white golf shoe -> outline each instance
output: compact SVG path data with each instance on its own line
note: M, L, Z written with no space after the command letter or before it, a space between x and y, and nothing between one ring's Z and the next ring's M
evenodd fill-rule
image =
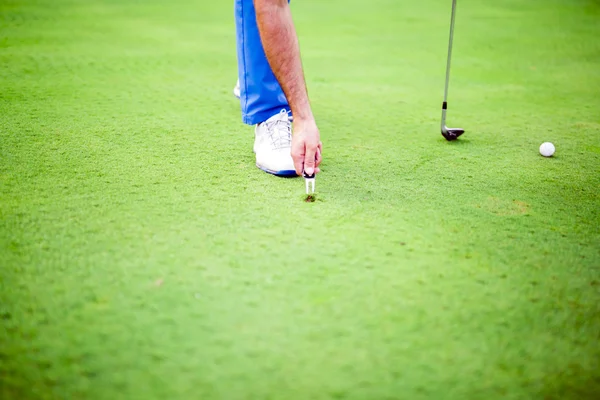
M279 113L273 116L266 121L256 126L255 131L255 136L254 151L256 155L256 163L257 167L266 172L274 175L287 177L296 176L296 174L291 154L292 126L288 112L284 109Z
M233 90L233 95L239 99L241 95L240 83L239 79L238 79L236 84Z

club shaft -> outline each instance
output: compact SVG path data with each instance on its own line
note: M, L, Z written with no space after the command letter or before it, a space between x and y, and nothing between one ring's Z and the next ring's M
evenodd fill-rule
M449 85L450 71L452 51L453 40L455 20L456 4L457 0L452 0L452 5L451 18L449 38L448 53L446 70L446 74L444 96L444 104L447 104L448 90Z

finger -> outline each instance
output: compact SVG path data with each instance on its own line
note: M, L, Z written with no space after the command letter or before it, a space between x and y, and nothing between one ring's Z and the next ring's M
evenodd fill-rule
M311 175L314 174L315 168L315 159L317 148L316 146L312 146L308 147L307 145L304 161L304 171L307 175Z
M319 166L322 161L322 155L321 150L318 146L317 148L316 157L315 156L316 162L316 166Z
M300 152L292 151L292 157L294 165L294 169L295 169L297 175L302 175L304 168L304 156L303 152Z

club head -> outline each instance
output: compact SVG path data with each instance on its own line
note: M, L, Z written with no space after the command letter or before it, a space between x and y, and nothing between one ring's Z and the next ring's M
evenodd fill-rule
M441 133L444 137L446 140L451 141L455 140L464 133L464 129L460 128L449 128L444 125L442 128Z

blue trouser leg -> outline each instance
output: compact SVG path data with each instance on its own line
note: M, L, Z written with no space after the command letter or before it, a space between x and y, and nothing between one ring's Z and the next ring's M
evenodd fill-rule
M289 110L289 106L284 93L270 67L263 48L259 33L253 0L235 0L235 17L237 40L238 73L240 82L241 96L240 95L243 122L251 125L263 122L284 109Z

